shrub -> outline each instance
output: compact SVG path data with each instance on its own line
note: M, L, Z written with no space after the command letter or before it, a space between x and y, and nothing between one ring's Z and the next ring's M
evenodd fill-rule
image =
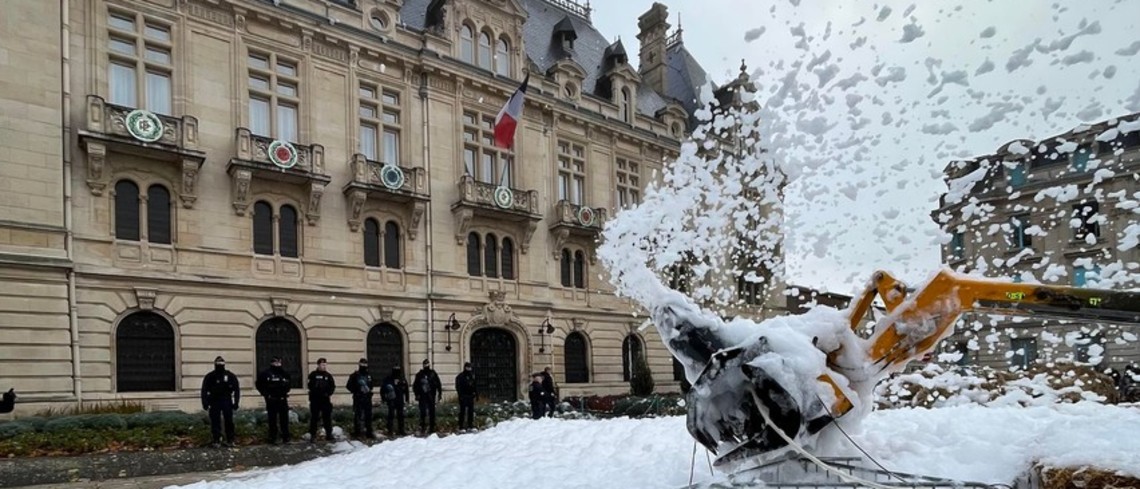
M11 421L0 424L0 440L9 438L26 433L32 433L36 431L34 426L21 420L22 421Z
M76 431L82 428L85 421L88 415L77 415L51 419L44 424L42 431L46 433L56 433L61 432Z
M630 381L631 393L635 396L647 396L652 394L655 386L645 355L637 355L634 364Z

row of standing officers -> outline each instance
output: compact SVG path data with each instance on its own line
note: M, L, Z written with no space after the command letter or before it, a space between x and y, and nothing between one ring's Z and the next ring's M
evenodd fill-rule
M442 387L439 377L428 361L424 359L422 369L416 374L410 389L400 367L394 367L389 375L377 382L369 371L367 358L360 358L357 370L350 375L344 387L352 394L354 415L353 436L374 439L372 412L374 389L380 387L381 400L388 406L387 432L405 435L405 407L410 401L410 392L414 395L419 407L420 435L436 432L436 404L442 400ZM219 355L214 362L214 369L204 377L201 392L202 407L209 412L213 445L233 446L235 433L232 413L240 407L241 391L237 376L225 368L225 360ZM268 417L268 441L289 443L291 439L288 423L288 395L291 388L291 378L282 366L281 357L274 357L269 368L258 374L255 386L259 394L264 398ZM307 383L310 412L309 441L317 440L318 425L323 425L326 439L332 442L331 397L336 388L335 378L328 372L326 359L322 358L317 361L317 368L309 374ZM474 374L469 361L454 381L459 400L459 430L474 429L474 403L477 393ZM222 440L222 426L226 436Z

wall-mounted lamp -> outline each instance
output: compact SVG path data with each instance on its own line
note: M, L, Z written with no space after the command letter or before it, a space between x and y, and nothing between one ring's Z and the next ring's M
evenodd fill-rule
M461 328L461 324L457 320L454 313L452 313L444 325L444 328L447 333L447 342L445 348L445 350L450 352L452 349L450 337L450 332L453 330L457 330Z
M553 334L554 328L550 322L550 318L546 318L540 326L538 330L538 333L540 337L541 345L538 353L545 353L545 336Z

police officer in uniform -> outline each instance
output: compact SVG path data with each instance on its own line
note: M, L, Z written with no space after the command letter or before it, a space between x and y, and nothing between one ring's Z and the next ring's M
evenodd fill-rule
M368 369L368 362L367 358L361 358L358 363L358 370L349 376L347 387L353 396L353 410L354 414L353 437L360 437L363 430L367 439L374 439L373 422L373 408L372 403L374 383Z
M322 420L327 441L334 441L332 430L331 414L332 410L331 396L335 390L335 379L327 370L327 361L324 357L317 360L317 369L310 373L308 379L308 384L310 415L310 423L309 430L311 443L316 441L318 422Z
M291 434L289 430L289 416L288 395L291 388L291 379L288 373L282 368L282 359L278 357L273 357L270 367L261 373L256 383L256 387L260 394L264 397L268 416L268 442L276 445L279 433L283 443L288 444L291 440Z
M212 445L216 447L221 443L222 420L224 419L225 434L226 438L225 446L230 447L234 446L235 431L233 416L234 411L239 408L240 394L240 386L237 376L225 368L225 361L222 356L217 356L214 361L214 370L204 376L201 392L201 398L203 409L208 411L211 427Z

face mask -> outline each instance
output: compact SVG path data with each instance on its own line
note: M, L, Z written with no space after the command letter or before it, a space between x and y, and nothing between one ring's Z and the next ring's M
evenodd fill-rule
M224 371L225 369L225 364L221 363L217 363L213 366L215 367L215 371Z

